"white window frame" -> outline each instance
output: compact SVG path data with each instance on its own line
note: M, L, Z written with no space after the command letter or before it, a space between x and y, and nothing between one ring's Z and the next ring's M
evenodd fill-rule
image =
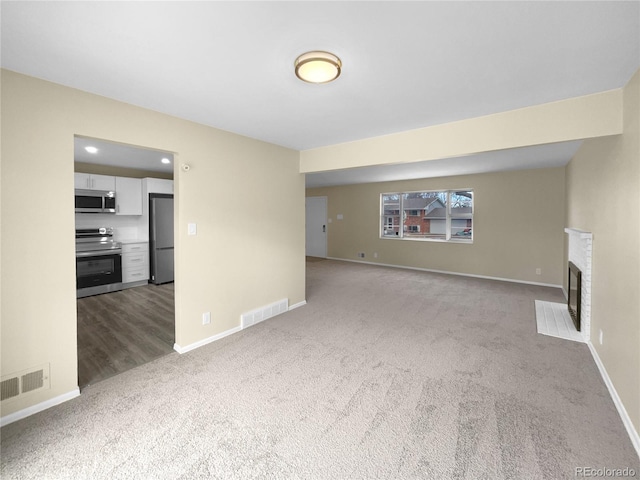
M380 193L380 212L379 239L404 240L434 242L446 242L468 244L472 244L474 240L475 225L473 219L475 211L475 193L473 189L469 188L460 188L456 189L425 190L398 192ZM414 193L446 193L447 197L446 207L445 232L445 238L422 238L404 235L411 232L406 230L403 220L404 216L404 195ZM384 196L390 196L397 195L399 199L399 209L401 221L399 226L397 235L384 235L384 229L387 224L387 217L384 213ZM457 192L471 192L471 214L455 214L451 212L451 195ZM470 237L458 237L452 234L452 221L458 219L471 219L472 224Z

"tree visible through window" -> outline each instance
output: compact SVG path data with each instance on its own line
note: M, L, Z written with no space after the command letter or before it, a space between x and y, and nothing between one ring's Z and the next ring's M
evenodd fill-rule
M473 190L449 190L443 191L409 192L388 193L381 195L381 238L387 238L471 242L473 238Z

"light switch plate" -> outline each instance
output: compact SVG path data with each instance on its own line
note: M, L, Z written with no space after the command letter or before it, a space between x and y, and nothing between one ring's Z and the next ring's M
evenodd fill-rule
M195 223L189 223L188 226L188 235L196 235L197 233L197 224Z

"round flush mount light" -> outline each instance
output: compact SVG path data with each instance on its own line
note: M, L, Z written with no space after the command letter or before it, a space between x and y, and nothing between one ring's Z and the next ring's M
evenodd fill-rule
M162 158L161 161L164 164L169 164L170 162L170 160L169 159L165 157L166 158Z
M319 84L331 82L337 78L341 74L342 62L338 57L328 52L320 51L312 51L300 55L295 61L295 73L298 78L306 82Z
M98 152L98 149L96 147L92 146L88 146L84 149L89 153L94 154Z

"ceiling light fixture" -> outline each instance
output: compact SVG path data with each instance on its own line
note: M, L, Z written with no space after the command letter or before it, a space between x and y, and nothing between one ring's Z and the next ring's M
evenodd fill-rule
M161 161L163 164L169 164L170 162L171 161L167 158L162 158Z
M319 84L331 82L337 78L341 72L342 62L338 57L328 52L320 51L312 51L300 55L295 61L295 73L298 78L306 82Z
M96 147L92 146L88 146L84 148L86 149L85 150L90 153L94 154L98 152L98 149Z

